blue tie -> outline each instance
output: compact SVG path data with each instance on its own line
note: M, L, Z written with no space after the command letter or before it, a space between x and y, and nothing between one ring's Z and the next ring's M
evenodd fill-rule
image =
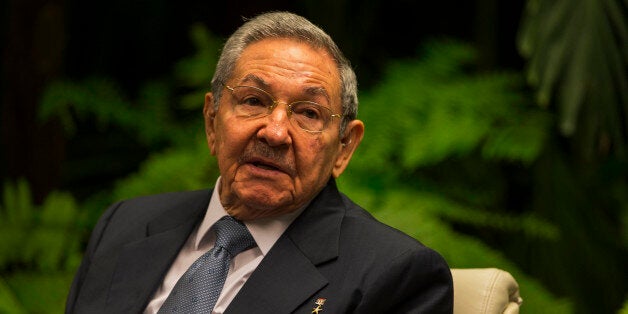
M216 234L216 243L214 247L195 261L181 277L160 309L158 313L211 313L222 290L228 272L230 260L241 252L256 245L255 241L243 223L229 216L225 216L216 222L212 228Z

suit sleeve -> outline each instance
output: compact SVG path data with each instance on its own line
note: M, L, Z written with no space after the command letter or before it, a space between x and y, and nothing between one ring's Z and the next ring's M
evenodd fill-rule
M123 202L118 202L108 208L98 221L92 232L81 263L75 275L66 301L65 313L69 314L74 312L75 303L79 295L85 277L90 267L91 263L92 257L108 225L111 218Z
M453 283L450 270L444 259L437 252L425 247L419 249L407 251L393 259L366 291L362 302L354 313L453 313Z

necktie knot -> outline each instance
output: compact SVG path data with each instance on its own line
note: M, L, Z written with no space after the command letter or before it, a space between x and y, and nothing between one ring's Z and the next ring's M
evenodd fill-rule
M235 256L241 252L256 245L256 244L251 234L243 223L230 216L224 216L214 224L212 228L216 234L216 242L215 246L220 247L228 251L231 256Z

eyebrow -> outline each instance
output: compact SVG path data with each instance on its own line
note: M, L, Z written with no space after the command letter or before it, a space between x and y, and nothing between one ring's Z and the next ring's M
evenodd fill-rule
M253 74L249 74L242 78L242 80L237 84L246 83L252 81L258 84L260 88L265 89L270 89L270 85L263 79L260 77Z
M253 74L248 74L240 80L239 84L253 82L257 84L257 87L261 88L265 90L270 90L271 88L270 84L266 82L263 78ZM331 103L330 97L327 91L324 87L314 86L304 87L304 93L313 96L322 96L326 99L328 103Z
M330 98L328 93L326 89L322 87L307 87L306 89L305 87L305 92L310 95L315 96L323 96L327 101L327 102L331 104Z

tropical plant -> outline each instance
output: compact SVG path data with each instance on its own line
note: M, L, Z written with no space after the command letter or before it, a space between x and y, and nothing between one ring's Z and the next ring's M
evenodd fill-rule
M528 0L518 39L518 46L522 56L528 60L527 69L528 82L536 89L536 102L543 107L554 107L559 116L558 125L562 135L572 138L576 153L585 160L589 160L610 155L628 157L628 50L626 46L628 39L628 23L626 19L626 2L619 0Z
M519 202L509 193L524 184L517 181L518 177L532 167L541 154L548 140L551 117L542 110L530 105L523 91L523 80L516 72L480 73L473 70L476 59L475 50L469 45L451 40L427 42L424 46L420 58L392 62L379 85L361 95L360 117L366 124L365 138L340 182L343 190L359 203L372 210L375 216L419 239L443 254L451 267L499 267L513 273L524 291L526 312L571 313L570 301L554 299L538 280L533 279L505 256L476 237L480 235L492 245L499 244L491 238L524 238L532 241L557 242L562 236L558 226L529 211L529 203Z
M204 144L200 109L203 105L202 96L213 70L209 65L214 64L218 41L202 26L196 25L191 28L190 35L197 48L197 54L176 64L172 79L157 80L143 84L136 100L130 100L111 79L92 77L80 81L62 80L49 85L41 103L39 114L42 121L54 116L62 119L68 137L72 138L80 133L80 126L87 121L94 121L101 130L121 129L134 136L131 140L157 152L163 147L170 147L148 158L144 167L120 182L114 192L110 191L94 193L79 206L70 194L59 192L50 193L41 206L34 204L26 180L5 183L0 210L0 313L62 313L72 277L80 262L83 249L91 229L107 204L116 199L149 193L206 187L216 178L207 150L199 150Z
M51 83L47 88L42 99L39 111L40 119L45 120L53 116L61 120L69 136L75 135L78 121L94 121L99 128L116 127L134 135L140 143L154 149L171 146L188 145L195 142L199 124L202 116L198 114L203 105L204 93L209 89L209 83L217 57L219 41L203 26L196 24L190 28L190 37L196 48L196 55L180 60L174 67L172 78L158 79L142 84L135 100L130 100L113 80L101 77L91 77L80 81L70 80L61 80Z
M65 299L75 270L80 262L82 233L81 220L77 205L72 196L66 193L54 192L49 195L41 206L34 206L28 185L24 179L16 182L5 182L0 209L0 313L61 313L64 307Z
M628 199L626 195L628 184L628 51L625 46L628 41L626 2L619 0L528 0L521 24L517 43L520 52L527 62L527 82L533 87L538 105L557 117L555 124L559 132L551 136L553 143L539 160L535 177L535 212L561 224L565 241L553 246L538 245L531 251L540 257L530 262L532 272L545 279L555 291L573 296L581 304L575 308L582 313L615 311L625 299L628 285L624 279L628 273L626 268L628 245L626 234L628 223Z

